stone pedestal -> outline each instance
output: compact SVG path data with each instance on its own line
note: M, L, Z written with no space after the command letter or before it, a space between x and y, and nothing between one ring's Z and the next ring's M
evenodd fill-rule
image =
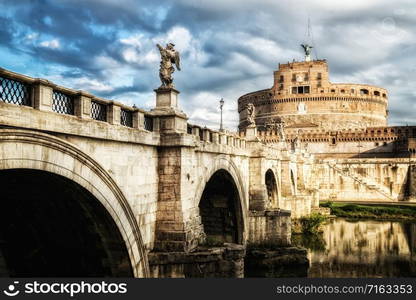
M187 121L188 119L185 113L180 110L178 105L179 101L179 93L176 89L170 88L159 88L154 90L156 93L156 107L152 109L152 113L155 117L159 118L159 128L160 132L167 133L186 133L187 129Z
M156 111L157 109L168 110L178 110L179 106L178 103L179 98L178 96L180 92L177 90L173 88L164 88L160 87L160 88L154 90L156 93Z
M250 126L246 128L246 140L251 141L255 141L259 140L257 136L257 127L254 125L250 125Z

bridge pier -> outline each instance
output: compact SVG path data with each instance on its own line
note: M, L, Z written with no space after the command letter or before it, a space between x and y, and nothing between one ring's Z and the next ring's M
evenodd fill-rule
M155 236L154 251L164 251L171 252L178 251L189 252L193 251L204 238L200 217L195 208L188 208L183 206L187 182L184 182L183 166L190 150L188 148L193 146L190 140L186 140L187 124L187 117L183 112L179 110L179 91L172 88L159 88L155 90L156 94L156 106L152 111L153 117L157 119L160 125L158 129L161 137L161 144L167 147L158 147L158 172L159 176L158 193L158 199L156 219L156 231Z
M195 249L204 238L201 221L199 214L195 212L196 208L191 208L188 210L182 205L185 186L183 180L182 160L186 153L186 149L179 147L174 147L160 148L158 151L158 171L159 175L158 200L158 206L156 218L156 230L154 251L180 251L189 252Z

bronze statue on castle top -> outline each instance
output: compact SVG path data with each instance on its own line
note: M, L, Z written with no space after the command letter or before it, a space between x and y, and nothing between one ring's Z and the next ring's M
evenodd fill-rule
M301 44L302 47L305 53L305 61L310 61L311 59L311 52L313 47L311 45L305 44Z

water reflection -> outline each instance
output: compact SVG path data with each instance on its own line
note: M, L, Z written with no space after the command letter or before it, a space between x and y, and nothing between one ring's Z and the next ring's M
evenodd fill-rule
M307 277L412 277L416 277L416 223L408 223L397 221L386 221L364 220L357 221L337 218L325 225L322 236L309 237L304 236L296 242L310 249L309 254L310 266Z

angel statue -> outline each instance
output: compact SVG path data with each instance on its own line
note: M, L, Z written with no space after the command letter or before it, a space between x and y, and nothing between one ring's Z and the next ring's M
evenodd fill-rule
M310 61L311 59L311 52L313 47L311 45L305 44L301 44L302 48L304 49L305 55L305 61Z
M279 138L281 141L285 141L285 134L284 129L285 125L283 119L281 122L277 123L277 130L279 137Z
M255 108L253 104L252 103L248 103L246 106L247 114L247 121L249 126L255 125Z
M162 83L161 88L174 88L172 74L175 70L172 64L175 64L178 71L180 71L180 59L179 52L174 49L174 43L168 43L164 49L159 43L157 46L160 52L161 58L159 74Z

